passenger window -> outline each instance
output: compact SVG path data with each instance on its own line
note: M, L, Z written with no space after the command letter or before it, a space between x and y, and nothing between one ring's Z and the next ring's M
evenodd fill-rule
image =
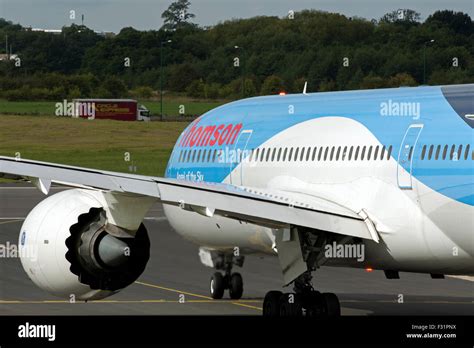
M380 156L380 160L383 160L384 158L385 153L386 149L385 145L384 145L381 150Z
M271 148L269 148L267 149L266 158L266 162L268 162L270 158L271 150Z
M424 160L426 152L426 145L423 145L422 150L421 156L421 160Z
M326 147L324 155L324 161L326 161L328 157L329 149L329 147Z
M363 146L361 154L361 160L364 160L365 156L366 146Z
M303 146L300 157L300 161L303 161L304 155L306 148L304 147Z
M374 155L374 160L377 160L378 158L378 156L379 146L375 146Z
M212 149L209 149L208 158L208 160L206 161L211 162L212 156L211 158L212 154Z
M336 161L338 161L340 157L341 149L340 145L337 149L336 157Z
M255 153L254 160L257 161L258 161L259 157L259 154L260 150L258 147L256 150L256 155Z
M262 148L262 150L260 156L260 162L263 162L265 154L265 148Z
M342 150L342 155L341 160L343 160L343 162L346 158L348 154L347 153L347 146L345 146Z
M349 151L349 155L348 160L351 161L352 159L353 150L353 146L351 146Z
M391 146L393 145L390 145L388 151L387 156L387 160L390 160L393 147Z
M276 148L273 148L271 160L273 162L275 160L276 152L277 151Z
M371 158L372 151L372 147L371 145L368 149L367 160L370 160Z
M462 153L463 145L461 145L463 144L459 145L458 151L457 158L459 161L462 157Z
M203 150L199 150L198 153L197 162L200 162L201 160L201 154L203 154Z
M208 151L207 158L207 162L211 162L212 158L212 151L213 153L212 149L209 149Z
M318 156L318 160L319 162L322 158L322 154L323 154L324 147L320 147L319 150Z
M446 158L448 148L448 144L447 146L446 144L443 150L443 154L442 159L445 160Z
M298 146L295 151L294 160L295 161L297 161L298 158L299 148Z
M470 145L469 143L466 147L464 157L465 161L466 159L467 161L468 157L470 150Z
M306 157L306 161L309 161L311 153L311 149L309 146L307 149Z
M428 156L428 160L431 160L432 158L434 147L434 145L431 145L429 149Z
M356 160L357 162L358 159L360 147L358 145L355 152L354 160Z
M278 151L277 160L279 162L281 158L282 148L280 147Z
M334 157L335 147L331 147L330 161L331 160L332 161Z
M289 152L288 155L288 161L291 161L292 160L293 148L294 147L291 147Z
M435 160L438 160L439 158L440 153L441 149L441 145L438 145L436 151L435 156Z
M313 150L312 157L312 161L315 161L317 151L317 147L314 147Z
M450 155L450 159L453 160L454 158L455 149L455 145L453 144L451 148Z
M286 159L287 152L288 148L285 147L283 154L282 162L283 161L287 160Z

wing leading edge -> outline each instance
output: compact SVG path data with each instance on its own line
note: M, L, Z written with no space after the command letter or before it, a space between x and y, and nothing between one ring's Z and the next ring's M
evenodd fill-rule
M25 178L29 180L47 195L51 183L65 186L85 188L153 197L164 203L178 206L186 210L210 217L218 215L274 228L284 228L293 225L302 226L345 235L378 241L378 235L371 221L363 212L357 213L326 200L314 198L309 202L295 201L284 193L218 183L197 183L166 178L144 176L98 170L30 160L23 160L7 157L0 157L0 176L18 179Z

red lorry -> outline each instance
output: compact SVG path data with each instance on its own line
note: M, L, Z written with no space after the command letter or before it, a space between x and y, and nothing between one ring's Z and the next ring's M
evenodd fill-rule
M93 119L110 119L126 121L150 121L150 116L149 111L144 105L139 105L136 100L128 99L74 99L75 109L77 112L79 117Z

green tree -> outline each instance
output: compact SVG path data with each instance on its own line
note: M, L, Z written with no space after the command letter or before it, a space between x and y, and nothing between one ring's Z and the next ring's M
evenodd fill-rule
M410 74L406 73L399 73L389 78L388 82L388 86L393 87L414 86L417 84L415 80Z
M127 96L128 92L127 88L123 81L117 77L113 76L108 76L104 81L100 87L98 92L99 96L97 97L108 98L121 98Z
M244 80L244 97L252 97L257 95L257 90L255 85L252 79L246 78Z
M431 75L429 79L429 83L435 85L453 84L466 83L472 83L472 78L469 78L469 74L464 70L460 68L452 68L447 70L440 70L434 71Z
M189 0L177 0L170 5L162 14L161 16L164 20L164 25L163 23L162 29L167 30L174 31L181 28L189 26L194 26L196 25L187 21L196 16L188 11L191 4Z
M186 88L186 92L187 96L195 98L201 98L205 97L205 85L203 81L201 80L193 80Z
M188 86L192 81L197 80L198 76L193 65L189 63L185 63L177 65L172 65L168 70L167 76L164 77L170 90L179 92L180 91L185 91Z
M330 79L326 79L319 84L319 91L321 92L332 91L336 90L336 84L334 80Z
M382 17L380 21L382 22L391 23L407 23L411 24L418 23L420 20L420 13L410 9L399 9L386 14Z
M386 87L387 85L386 81L382 77L372 74L370 74L367 76L362 80L360 88L365 89L373 89Z
M437 11L431 15L427 18L426 23L429 24L433 23L448 27L456 33L464 35L469 35L473 33L474 29L474 24L471 19L467 14L460 12L456 12L449 10L444 10L442 11Z
M265 79L262 85L260 93L262 95L272 95L277 94L280 92L284 91L284 85L283 80L279 77L275 75L271 75Z
M152 88L148 86L140 86L131 91L131 94L136 98L149 99L153 97L154 92Z

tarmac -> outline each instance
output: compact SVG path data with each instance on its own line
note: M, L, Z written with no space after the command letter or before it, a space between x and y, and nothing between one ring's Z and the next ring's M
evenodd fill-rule
M209 280L214 270L199 263L198 246L185 240L172 230L163 212L161 204L156 204L150 211L145 220L151 242L151 255L147 268L137 281L119 293L103 300L73 303L50 295L33 284L24 271L18 258L0 258L0 315L261 315L263 298L268 290L282 289L282 277L278 259L274 257L247 256L243 267L234 269L242 274L244 281L244 296L238 301L229 299L227 293L223 300L213 300L209 293ZM383 272L375 270L370 272L360 269L324 267L315 272L313 281L315 288L322 292L333 292L338 295L341 305L342 315L382 316L391 315L474 315L474 277L447 277L443 279L433 279L427 274L400 273L401 279L386 279ZM32 208L45 197L35 187L3 183L0 187L0 244L17 244L19 232L24 219ZM59 188L53 187L50 194L58 192ZM288 288L282 291L292 291Z

